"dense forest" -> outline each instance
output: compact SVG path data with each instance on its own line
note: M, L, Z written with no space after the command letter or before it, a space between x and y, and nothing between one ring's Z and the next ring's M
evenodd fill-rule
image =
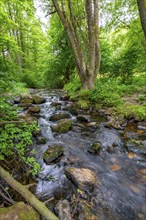
M0 178L0 219L5 220L14 219L15 214L19 219L40 219L39 213L42 217L41 219L79 220L143 220L146 216L144 212L144 183L146 171L144 167L146 151L146 10L146 0L100 0L0 0ZM37 195L40 181L43 189L43 183L47 185L50 195ZM106 173L119 171L124 173L109 177ZM113 195L110 205L110 197L103 194L108 191ZM82 153L73 149L77 144ZM32 206L27 206L19 201L26 201ZM45 177L41 176L44 169L47 173ZM118 162L112 165L112 159ZM127 192L121 190L127 186ZM120 164L127 164L128 169ZM111 191L114 185L116 191ZM27 213L21 213L23 208ZM123 210L119 209L123 204ZM99 174L95 173L99 169ZM121 199L123 192L123 202ZM116 205L113 201L118 201ZM37 214L33 208L37 210ZM65 209L65 213L61 210Z

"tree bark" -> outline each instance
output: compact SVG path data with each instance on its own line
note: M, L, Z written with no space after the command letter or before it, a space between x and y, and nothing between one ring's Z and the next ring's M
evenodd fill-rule
M143 31L145 36L145 40L146 38L146 0L137 0L138 7L139 11L140 17L141 22Z
M98 0L84 0L82 4L85 4L84 11L83 10L84 18L76 17L76 13L74 9L75 8L75 4L73 0L66 0L66 2L62 0L59 2L56 0L52 0L53 4L66 31L68 35L71 46L75 57L77 70L82 83L82 87L85 89L93 89L94 87L95 82L98 71L99 73L100 61L100 56L99 39L98 32L99 24L98 26L99 20L99 13ZM84 19L84 26L79 27L78 20L79 19ZM82 36L87 36L86 37L86 39L82 38ZM86 35L85 34L87 28L87 30L88 30ZM76 7L78 6L77 4Z
M17 181L6 171L0 166L0 174L1 178L5 180L10 186L23 196L26 200L28 202L47 220L59 220L45 205L45 204L37 199L28 189L28 187L21 184Z

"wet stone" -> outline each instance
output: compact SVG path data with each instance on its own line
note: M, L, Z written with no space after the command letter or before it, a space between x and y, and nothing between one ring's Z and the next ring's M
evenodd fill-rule
M67 168L66 167L65 172L67 176L68 177L76 184L79 189L89 192L92 191L93 188L96 182L96 177L95 173L88 169L84 168L78 168L70 167L72 168Z
M71 118L71 116L67 113L55 113L57 114L53 114L49 119L51 121L57 121L62 119Z
M34 107L29 107L28 112L29 113L39 113L40 111L40 107L38 106L32 106Z
M41 104L45 102L45 98L42 97L37 95L33 95L35 96L32 96L33 102L36 104Z
M63 119L59 121L57 125L52 125L51 127L54 132L59 133L64 133L68 132L72 124L72 120L68 119Z
M58 145L54 146L51 146L47 149L43 155L43 158L46 163L47 164L48 164L58 161L59 158L63 155L64 151L63 147Z
M95 154L98 154L100 152L101 148L101 143L99 142L95 142L91 144L88 148L88 152Z
M58 202L55 208L55 210L57 213L59 217L59 220L72 220L70 206L68 201L66 200L62 200Z
M19 106L22 107L30 107L32 105L33 101L32 99L21 99L20 102Z

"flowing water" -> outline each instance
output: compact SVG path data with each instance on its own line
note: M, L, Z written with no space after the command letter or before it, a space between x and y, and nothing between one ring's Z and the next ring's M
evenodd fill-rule
M88 123L80 123L75 116L70 114L72 121L72 128L67 133L61 134L52 133L51 126L56 123L49 120L50 116L57 112L64 112L68 113L68 110L72 104L70 101L61 101L60 97L64 94L60 91L49 92L45 91L41 91L36 93L46 98L46 102L40 105L41 109L40 116L38 121L41 129L41 136L46 138L47 140L46 144L35 145L36 156L37 160L41 165L41 171L39 172L37 180L36 195L43 200L55 200L66 199L70 200L75 190L75 185L66 176L64 170L67 166L72 167L87 168L91 170L96 174L97 182L92 192L85 192L89 197L92 204L95 216L96 214L99 220L141 220L146 219L146 188L145 184L146 178L145 173L146 175L145 145L146 131L144 130L133 129L132 127L128 127L122 130L116 130L105 126L106 122L99 117L95 118L90 115L83 110L78 109L79 114L88 118ZM64 150L64 154L59 161L48 165L43 161L43 154L51 144L59 144L63 146ZM88 152L88 147L96 141L100 141L102 148L99 154L92 154ZM56 110L56 107L50 104L55 102L56 103L60 103L61 109ZM143 145L139 148L138 146L139 140ZM97 122L96 123L89 123L90 122Z

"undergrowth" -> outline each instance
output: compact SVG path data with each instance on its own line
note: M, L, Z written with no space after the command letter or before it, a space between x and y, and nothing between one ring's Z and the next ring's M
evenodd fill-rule
M95 84L95 88L92 90L85 90L81 89L81 85L79 79L80 78L75 78L68 83L65 87L65 89L73 100L76 100L80 105L80 107L85 106L89 106L92 104L95 108L99 109L100 108L113 108L114 113L124 118L125 117L133 116L134 118L138 120L142 120L146 119L146 74L144 73L145 74L141 74L133 76L133 80L129 82L123 83L120 77L115 78L103 77L97 79Z
M25 84L13 82L14 87L9 87L9 90L1 95L0 98L0 163L3 164L10 160L16 160L23 164L32 175L36 175L38 172L40 168L39 164L36 161L33 154L29 157L33 142L33 132L35 132L39 130L38 126L35 122L30 124L16 122L19 121L18 115L17 117L18 108L11 104L11 100L13 96L20 95L20 94L28 92L29 91L25 88Z

